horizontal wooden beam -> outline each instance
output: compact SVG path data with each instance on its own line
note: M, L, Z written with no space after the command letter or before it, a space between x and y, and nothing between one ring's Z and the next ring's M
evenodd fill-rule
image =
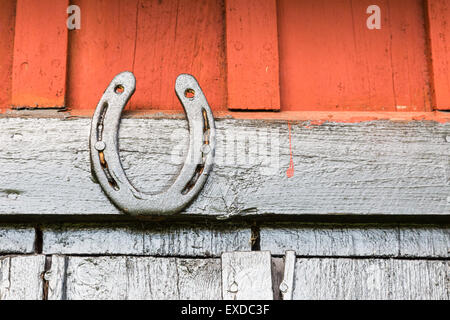
M269 250L274 255L284 255L287 250L294 250L298 256L309 257L374 257L417 258L449 258L450 233L449 225L430 226L402 225L383 226L371 224L358 225L352 224L303 224L299 225L267 223L260 228L260 244L261 250Z
M301 300L305 299L316 300L415 300L448 300L447 276L450 263L444 260L411 260L389 259L348 259L298 258L296 262L293 296L293 300Z
M142 228L142 224L134 225L109 226L104 224L76 225L64 225L60 226L48 225L42 229L43 237L43 244L42 253L48 255L52 254L85 255L121 255L196 257L220 257L221 253L227 251L247 251L251 249L251 233L250 228L244 228L236 225L232 226L226 223L218 227L202 225L176 226L165 227L157 226L153 223L149 230ZM0 227L0 241L3 231Z
M448 216L450 209L450 124L427 121L396 122L392 121L377 121L356 123L325 123L317 126L307 122L291 122L291 144L290 139L287 121L235 120L217 120L217 147L214 168L206 184L196 200L177 217L198 216L222 217L274 215L283 216L315 215L320 216L351 215L359 216L382 215L435 215ZM98 185L91 179L88 148L89 119L66 120L48 119L0 118L2 148L0 152L0 216L27 215L47 215L60 216L69 215L119 217L125 215L111 204ZM181 169L188 144L187 121L171 119L123 119L120 132L120 142L122 162L129 178L136 187L146 192L158 192L169 186ZM295 175L288 179L286 171L289 167L291 150Z
M29 254L34 252L35 240L35 229L29 226L11 225L0 225L0 255L5 254L20 253L25 254Z

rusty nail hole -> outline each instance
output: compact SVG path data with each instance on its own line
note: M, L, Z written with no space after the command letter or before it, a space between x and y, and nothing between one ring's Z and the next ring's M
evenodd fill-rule
M185 90L184 94L186 98L193 99L195 95L195 91L192 89L189 88Z
M114 88L114 92L117 94L122 94L124 91L124 87L122 85L118 85Z
M107 163L106 163L103 151L101 151L100 150L99 155L100 162L103 168L107 168Z

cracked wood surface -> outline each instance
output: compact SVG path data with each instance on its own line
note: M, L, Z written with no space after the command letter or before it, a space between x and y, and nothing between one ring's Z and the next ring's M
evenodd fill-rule
M220 217L269 214L282 215L341 215L447 215L450 211L450 188L449 179L450 145L448 137L450 125L424 121L401 122L379 121L360 123L327 123L315 126L304 122L292 123L292 149L295 172L293 178L287 178L286 171L289 166L289 138L287 122L276 122L253 120L218 120L217 124L217 149L214 169L198 198L179 215L204 215ZM54 119L1 118L0 182L0 215L123 215L108 200L99 186L91 180L88 152L89 118L66 121ZM120 146L123 165L132 183L146 192L158 192L169 186L174 180L182 165L187 146L188 133L186 121L173 119L123 119L120 133Z
M220 259L193 259L142 257L70 257L52 256L52 264L48 278L49 284L49 300L58 300L62 299L75 300L125 300L129 299L146 300L160 300L164 299L173 300L189 300L193 299L204 300L221 300L221 272Z
M42 300L44 291L43 288L43 276L45 269L45 255L37 255L35 256L9 256L0 258L0 300Z
M222 254L222 296L224 300L273 300L274 296L272 278L272 263L270 251L253 251L251 252L226 252Z
M432 258L450 258L450 230L448 225L430 225L426 226L420 225L392 225L384 226L373 224L276 224L270 225L266 224L261 227L260 234L260 244L261 250L269 250L274 255L284 255L286 250L294 250L298 256L349 257L409 257Z
M298 258L296 261L293 300L309 299L314 300L319 299L326 300L330 299L337 300L393 300L449 300L449 285L448 281L450 265L450 261L428 260L371 259L337 259L315 258Z
M34 252L35 232L34 228L23 225L0 225L0 254L8 254L15 253L28 254Z
M204 257L219 257L224 251L242 251L251 249L251 229L225 223L221 226L189 225L190 226L176 225L166 227L150 225L147 229L141 225L113 226L95 224L87 225L72 225L68 224L59 226L50 225L43 228L43 254L96 254L107 255L112 254L135 255Z
M197 259L120 256L66 256L58 255L48 256L49 263L46 268L46 255L14 256L0 257L0 300L9 299L51 300L72 299L198 299L202 300L231 299L273 299L272 284L279 284L281 276L273 273L283 271L280 257L276 265L268 252L235 252L225 254L220 258ZM450 268L448 260L406 259L296 258L292 299L449 299L448 277Z

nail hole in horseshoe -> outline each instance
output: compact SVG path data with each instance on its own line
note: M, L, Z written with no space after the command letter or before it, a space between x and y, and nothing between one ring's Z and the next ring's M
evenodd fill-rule
M109 184L117 191L120 189L117 183L111 175L110 171L109 171L107 162L106 162L104 153L103 151L99 151L98 153L101 166ZM101 141L103 137L103 133L104 123L105 116L108 109L108 103L104 102L101 108L99 120L97 124L97 141Z
M108 107L108 103L106 102L104 102L102 106L100 111L100 115L99 120L97 124L97 141L101 141L103 136L103 131L104 125L103 127L105 117Z
M186 185L181 192L184 195L188 193L195 185L197 181L203 172L204 168L204 164L202 163L203 164L198 164L192 178L189 181Z
M108 165L105 159L105 156L103 151L100 151L99 154L100 163L104 173L107 179L109 184L117 191L121 189L120 188L115 180L112 176L109 170Z
M209 132L210 128L207 116L207 113L205 109L202 109L202 114L204 122L203 130L204 136L204 144L209 144Z
M185 90L184 95L185 97L189 99L193 99L195 96L195 90L194 90L190 88L189 88Z
M117 183L111 175L111 174L108 168L107 168L105 169L104 170L105 174L107 178L108 182L114 189L114 190L119 191L120 189Z
M209 152L209 148L204 148L205 146L209 147L210 133L210 128L207 116L207 113L205 109L202 109L202 114L204 121L203 132L203 136L204 142L202 148L202 152L203 156L202 159L202 163L197 165L196 169L192 177L183 189L181 193L184 195L188 193L195 185L197 181L203 172L206 159L205 156ZM205 151L208 150L207 152Z
M118 85L114 88L114 92L117 94L122 94L124 92L124 88L123 86L119 84L120 85Z

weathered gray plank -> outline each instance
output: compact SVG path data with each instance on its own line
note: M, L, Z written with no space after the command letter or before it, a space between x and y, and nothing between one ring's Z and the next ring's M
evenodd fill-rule
M111 300L140 299L150 300L171 299L191 299L214 300L221 299L221 282L220 259L194 259L115 256L117 257L67 257L66 272L61 272L64 268L60 265L64 263L60 258L58 265L52 265L57 268L56 273L58 277L51 271L49 286L55 293L48 298L59 299L63 297L70 300L104 299Z
M250 241L251 233L250 229L235 225L231 226L226 223L222 226L201 226L197 225L156 227L143 228L136 225L122 226L117 227L105 225L78 225L48 226L43 229L43 253L48 254L99 254L104 255L113 254L136 255L169 256L218 257L226 251L250 250L251 246Z
M104 228L92 226L74 226L69 225L58 227L47 227L43 228L43 253L48 255L57 254L101 254L106 255L110 254L141 255L144 253L144 233L137 229L122 227L106 227Z
M42 278L45 268L45 256L41 255L35 255L33 256L9 256L0 258L0 300L39 300L43 299L43 278Z
M217 147L215 167L199 197L181 214L191 214L224 216L258 214L316 214L445 215L450 212L450 175L450 144L446 139L450 131L450 124L422 121L401 122L383 121L359 123L328 123L318 126L310 126L305 122L292 123L292 149L295 171L294 177L288 179L286 173L289 163L289 137L287 123L250 120L229 120L217 120ZM93 183L90 177L88 150L89 119L66 121L55 119L0 118L0 140L2 144L0 151L0 182L0 214L51 214L58 215L71 214L82 215L97 214L116 215L120 213L107 199L97 184ZM125 169L132 182L144 191L157 192L169 186L180 168L187 145L187 124L185 120L167 119L124 119L120 130L121 155Z
M272 285L272 274L271 270L272 266L271 255L269 251L254 251L252 252L227 252L222 255L222 296L224 300L273 300L274 296Z
M272 257L272 280L273 296L273 300L280 300L281 298L281 293L279 288L281 283L283 279L284 267L284 259L282 258L276 257Z
M313 299L364 300L368 299L377 300L393 299L398 300L426 300L430 299L437 300L449 300L449 285L448 281L449 271L449 261L429 260L366 259L340 259L318 258L298 258L296 264L293 299Z
M260 245L262 250L269 250L275 255L283 255L286 250L295 250L298 256L339 256L343 257L362 256L385 257L429 257L436 258L449 256L450 234L450 228L446 226L384 226L369 224L364 225L340 224L308 224L294 225L278 224L270 226L262 226L260 232Z
M19 253L26 254L34 252L34 248L35 232L34 228L24 226L16 225L0 225L0 254L11 253Z
M144 254L153 255L169 256L173 255L182 256L210 256L219 257L223 252L230 251L242 251L251 249L251 232L250 228L244 228L235 225L234 227L223 228L211 227L197 228L193 227L160 229L159 231L145 233L144 242Z
M262 227L260 231L261 239L260 245L262 250L268 250L277 255L284 255L285 251L290 250L295 250L297 255L302 256L396 256L399 252L398 243L398 229L394 227L388 228L365 227L360 225L352 227L343 225L315 225L309 224L296 226L284 224L272 227Z
M296 255L295 251L287 251L284 260L284 266L283 279L279 287L281 294L283 300L292 300L294 288L295 274Z
M400 228L400 235L399 239L400 243L400 256L405 257L450 257L450 228L440 227L442 228L436 227L412 226L408 228Z
M54 255L50 257L51 264L49 268L45 273L44 278L47 282L47 300L66 300L66 282L67 276L68 256Z
M178 280L179 294L179 299L194 300L222 300L222 288L220 284L221 280L221 268L220 259L177 259Z

